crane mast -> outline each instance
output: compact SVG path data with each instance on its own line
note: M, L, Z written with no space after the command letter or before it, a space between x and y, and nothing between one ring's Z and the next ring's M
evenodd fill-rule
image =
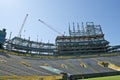
M21 33L25 24L26 20L27 20L28 14L26 14L25 18L19 31L18 36L19 37L21 37Z

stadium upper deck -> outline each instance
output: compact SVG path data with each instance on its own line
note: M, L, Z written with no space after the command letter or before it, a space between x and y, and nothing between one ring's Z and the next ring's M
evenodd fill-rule
M85 28L82 22L82 26L81 29L78 23L77 25L77 29L75 29L75 26L73 22L73 29L72 31L69 24L69 36L57 36L56 40L57 48L58 51L57 54L67 55L78 54L85 54L83 53L87 54L86 53L88 54L93 53L91 54L96 53L103 53L108 52L108 47L109 43L108 41L104 39L104 35L103 33L100 25L94 25L94 23L92 22L87 22Z

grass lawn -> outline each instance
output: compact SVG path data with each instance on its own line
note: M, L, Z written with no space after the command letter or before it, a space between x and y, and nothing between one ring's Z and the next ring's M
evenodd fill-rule
M114 76L102 77L95 78L83 79L86 80L120 80L120 75L118 76Z

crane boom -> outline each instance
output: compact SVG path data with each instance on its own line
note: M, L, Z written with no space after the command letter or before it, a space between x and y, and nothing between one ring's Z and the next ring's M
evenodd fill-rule
M63 35L55 29L53 28L49 25L43 21L39 19L37 20L39 21L52 30L61 35Z
M28 14L26 14L25 18L19 31L18 36L19 37L21 37L21 33L25 24L26 20L27 20Z

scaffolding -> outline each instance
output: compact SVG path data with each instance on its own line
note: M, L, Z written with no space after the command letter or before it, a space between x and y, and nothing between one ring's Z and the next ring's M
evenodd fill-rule
M29 39L24 39L19 37L15 37L10 41L9 45L10 43L10 45L9 49L15 51L17 51L25 53L38 54L53 54L54 48L55 50L55 45L51 43L47 43L39 42L35 41L37 42L33 41L31 41L29 37Z
M56 40L57 50L57 54L63 54L61 55L71 54L75 54L90 53L102 53L107 52L108 45L109 43L108 41L104 39L104 35L103 33L100 25L94 25L94 23L92 22L86 22L86 27L84 27L83 22L81 28L77 22L77 28L76 30L74 22L73 24L73 31L71 28L69 23L69 36L57 36Z

